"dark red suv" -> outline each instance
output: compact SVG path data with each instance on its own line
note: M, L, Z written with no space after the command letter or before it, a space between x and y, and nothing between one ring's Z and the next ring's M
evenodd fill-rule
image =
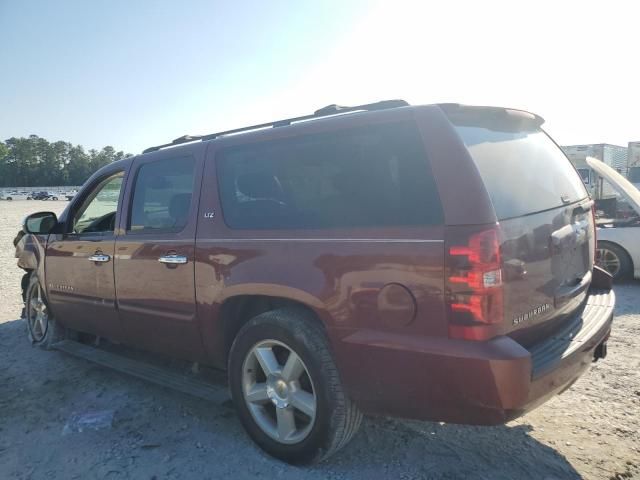
M308 116L200 137L184 137L105 167L93 175L60 216L45 212L27 217L20 266L33 272L27 295L27 318L32 341L45 347L75 332L85 332L129 345L227 369L231 394L242 422L251 437L268 453L292 463L316 462L347 444L365 413L450 422L491 425L509 421L572 385L593 360L604 356L613 316L614 298L607 275L593 266L595 238L592 204L580 178L555 142L540 128L544 120L531 113L511 109L454 105L410 106L399 100L348 108L330 106Z

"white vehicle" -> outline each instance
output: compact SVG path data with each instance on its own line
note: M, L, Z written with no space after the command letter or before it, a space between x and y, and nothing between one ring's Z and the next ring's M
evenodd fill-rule
M15 191L11 192L8 192L1 197L5 200L31 200L30 194L26 192L20 192Z
M587 159L589 166L610 183L629 205L635 215L623 220L616 219L601 223L598 221L596 263L613 275L615 280L631 277L640 278L640 191L626 179L612 168L600 161L593 159Z
M77 190L71 190L67 191L63 191L59 192L58 193L59 198L65 199L69 201L72 200L77 193Z

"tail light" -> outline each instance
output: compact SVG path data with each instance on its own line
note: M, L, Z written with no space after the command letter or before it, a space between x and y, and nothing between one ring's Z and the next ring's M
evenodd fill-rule
M448 243L447 254L447 298L449 318L449 337L471 340L481 340L493 337L503 320L503 284L500 251L499 234L497 225L489 229L469 233L464 226L455 233Z

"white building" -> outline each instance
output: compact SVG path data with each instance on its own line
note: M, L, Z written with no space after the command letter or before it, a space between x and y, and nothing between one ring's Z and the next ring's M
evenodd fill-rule
M627 177L631 183L633 183L640 190L640 140L635 142L629 142L628 147L628 166Z

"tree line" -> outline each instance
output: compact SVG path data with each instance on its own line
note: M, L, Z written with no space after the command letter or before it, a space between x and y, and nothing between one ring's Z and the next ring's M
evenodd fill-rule
M62 141L50 142L34 134L26 138L10 138L4 142L0 142L0 187L66 186L73 186L82 185L91 174L101 167L112 162L131 156L110 146L106 146L100 150L91 149L87 151L81 146Z

